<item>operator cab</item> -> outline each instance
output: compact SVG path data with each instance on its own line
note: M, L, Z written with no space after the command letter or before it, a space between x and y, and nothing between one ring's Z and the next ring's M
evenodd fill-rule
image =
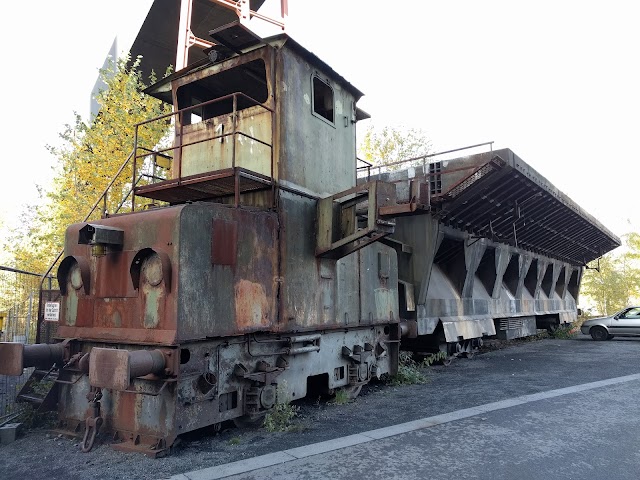
M262 40L237 21L210 32L216 44L203 59L149 87L145 92L173 105L172 124L174 132L171 144L163 147L137 144L136 157L161 154L169 157L172 163L170 179L137 187L134 195L174 203L203 200L258 206L274 206L275 185L283 186L315 196L352 188L356 185L355 154L356 147L355 122L369 116L355 105L363 94L317 57L284 34ZM154 121L168 121L166 117Z

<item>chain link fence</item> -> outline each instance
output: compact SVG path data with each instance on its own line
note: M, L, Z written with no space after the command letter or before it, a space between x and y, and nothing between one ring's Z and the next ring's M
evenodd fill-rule
M55 335L57 322L45 322L38 319L43 319L43 312L39 312L39 305L42 310L45 301L58 301L59 293L51 288L55 286L52 278L46 278L43 287L43 301L40 301L40 287L42 279L41 274L0 266L0 341L7 342L18 342L27 344L50 341ZM15 398L21 387L27 381L32 369L25 369L23 375L18 377L12 377L0 375L0 421L16 411Z

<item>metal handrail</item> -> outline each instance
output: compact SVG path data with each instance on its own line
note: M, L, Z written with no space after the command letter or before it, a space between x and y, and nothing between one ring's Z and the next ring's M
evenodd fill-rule
M236 100L238 95L242 96L254 103L254 106L258 106L272 113L274 110L251 97L241 92L225 95L225 96L188 107L144 121L135 124L135 131L134 148L120 167L112 179L92 206L89 212L81 222L87 221L96 210L101 203L106 204L107 197L110 189L122 173L132 159L134 160L134 176L135 178L135 159L155 153L161 155L166 151L177 148L173 147L156 151L138 145L138 128L143 125L177 115L181 115L185 112L211 104L223 101L231 98ZM50 265L46 272L41 276L40 283L40 291L46 278L50 278L50 275L54 267L63 255L64 250L61 250ZM144 155L137 155L137 149L145 150L150 153ZM255 140L272 148L270 144L254 139ZM236 132L246 137L253 138L241 132ZM132 190L125 195L125 199L131 195ZM237 109L234 108L233 115L237 115ZM124 201L119 205L118 210L122 207ZM137 184L134 178L133 187ZM234 100L234 107L237 106ZM184 146L180 144L180 149ZM131 200L133 205L134 199ZM207 141L212 139L204 139Z
M177 115L181 114L188 111L222 101L239 95L244 97L253 102L257 106L264 108L264 109L273 113L273 109L265 105L252 97L241 92L235 92L218 98L204 102L178 110L150 119L139 122L134 125L136 129L140 126Z
M110 182L95 202L89 212L84 218L81 222L87 221L96 210L98 206L107 196L109 190L113 185L117 179L124 170L127 165L133 157L135 150L132 151L129 155L125 161L121 166ZM64 249L59 252L59 253L49 267L45 274L41 276L40 285L40 289L41 291L45 280L50 274L53 268L59 260L64 253Z
M356 167L356 172L367 170L367 177L369 179L372 169L380 169L403 164L420 160L423 160L423 165L427 158L433 157L479 147L489 145L491 146L491 152L493 149L494 140L481 143L434 153L430 153L390 163L387 163L379 165L374 165L362 159L358 158L355 160L368 164L360 167Z
M248 95L241 92L236 92L227 95L150 119L135 124L134 146L131 152L91 208L89 212L80 222L86 222L94 213L102 202L105 210L109 191L129 163L133 160L133 171L132 186L118 206L116 212L123 206L127 198L132 194L132 212L135 208L135 187L141 179L142 175L136 180L136 159L145 157L151 154L157 154L168 158L172 157L162 152L179 148L182 154L182 148L199 142L195 142L180 146L157 150L149 149L138 145L138 131L140 126L177 115L181 117L186 112L229 99L233 99L233 112L232 110L234 129L231 133L208 138L201 141L208 141L227 136L241 135L256 141L272 149L273 145L236 130L237 102L238 96L242 96L257 106L273 114L274 110ZM64 253L64 248L57 255L44 274L40 276L39 290L41 297L45 280L53 278L51 272ZM271 164L271 176L273 182L273 154ZM138 149L148 152L142 155L137 155ZM235 147L232 162L235 168ZM38 318L38 334L40 325ZM180 138L182 141L182 128Z
M179 150L178 170L176 180L181 183L182 176L182 160L184 147L186 147L227 137L233 137L231 161L232 168L236 168L236 142L235 138L239 135L257 142L271 149L271 181L273 182L274 165L273 152L273 145L245 133L237 129L238 97L244 97L253 104L246 108L257 106L273 115L275 110L242 92L235 92L221 97L183 108L136 124L135 129L132 185L135 181L137 159L146 157L151 154L162 154L168 151ZM233 128L231 132L204 138L183 144L183 130L184 126L183 117L184 113L230 99L234 102L231 113ZM175 116L178 116L180 125L179 133L180 145L153 150L138 145L138 138L139 127L147 124ZM132 211L135 211L135 188L132 194ZM238 185L235 186L235 203L238 207ZM149 153L137 154L138 149L144 150Z

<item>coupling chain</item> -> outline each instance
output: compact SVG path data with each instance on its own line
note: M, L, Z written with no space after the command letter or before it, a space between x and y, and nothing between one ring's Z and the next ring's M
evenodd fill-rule
M100 400L102 397L102 392L100 388L92 387L87 397L89 400L89 407L91 410L91 414L86 418L84 435L82 443L82 452L87 453L92 449L97 434L100 428L103 423L103 419L100 414Z

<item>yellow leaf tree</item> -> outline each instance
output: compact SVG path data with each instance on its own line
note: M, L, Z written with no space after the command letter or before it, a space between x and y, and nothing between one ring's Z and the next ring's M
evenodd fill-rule
M405 160L429 154L432 148L431 143L424 131L418 129L389 126L378 128L372 126L367 129L363 138L359 146L359 157L368 162L374 165L386 165ZM403 165L393 165L388 170L394 170L398 168L405 168L411 164Z
M100 106L100 112L88 123L77 114L74 125L67 125L60 135L61 145L47 148L56 158L54 180L49 190L41 193L42 203L27 210L27 221L23 223L24 227L15 231L5 246L12 254L14 264L21 269L44 273L63 247L66 226L84 219L92 206L112 180L133 149L135 124L170 112L172 107L141 92L145 87L139 69L141 57L132 62L128 56L114 62L100 74L107 87L95 98ZM132 168L128 166L112 185L107 196L106 211L113 214L121 203L127 204L127 196L131 189L133 175ZM157 145L169 130L169 119L162 122L153 122L138 131L139 144L150 146ZM91 218L100 218L104 213L105 205L101 204ZM151 83L156 80L152 74Z

